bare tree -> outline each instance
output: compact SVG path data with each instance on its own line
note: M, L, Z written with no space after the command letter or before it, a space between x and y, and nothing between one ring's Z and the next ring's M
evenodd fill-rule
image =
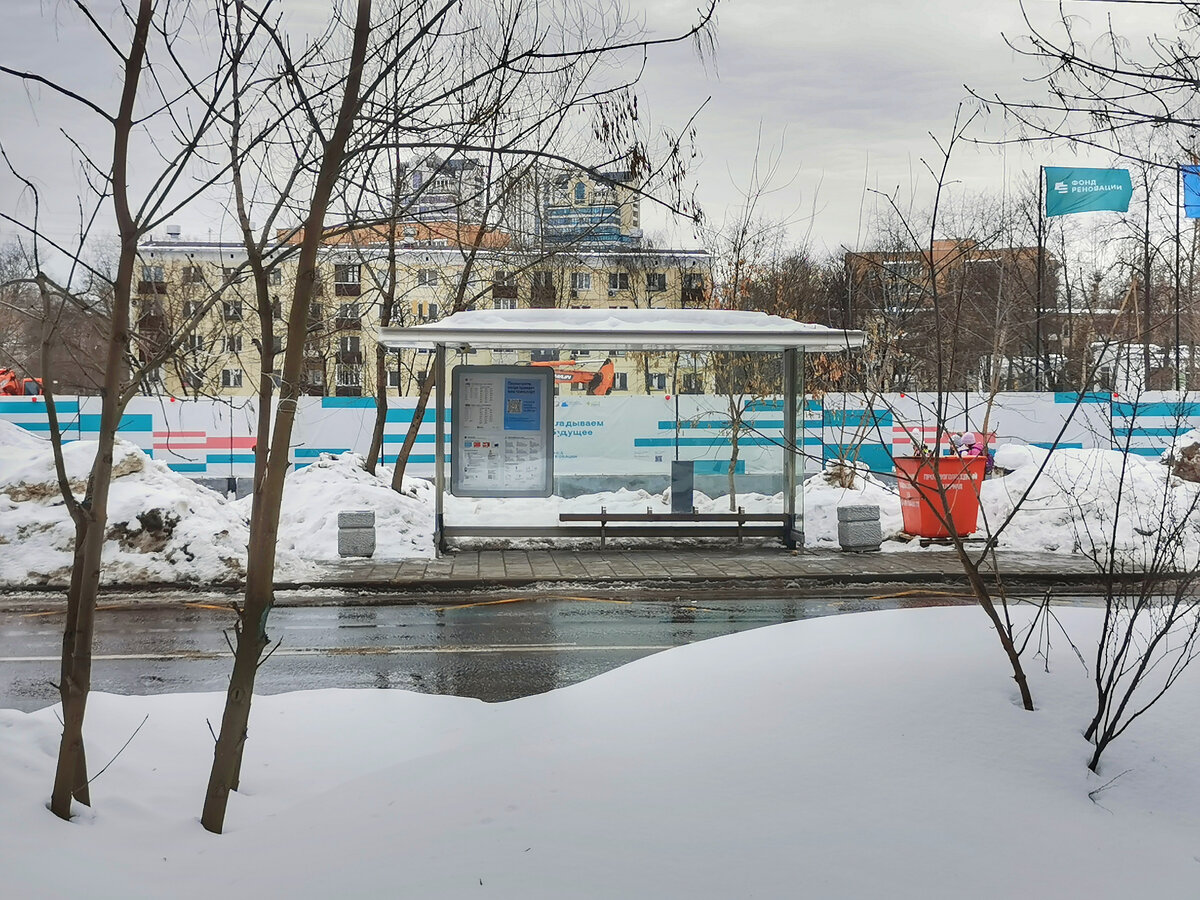
M61 682L64 724L51 807L59 817L69 818L72 796L87 801L82 728L89 689L95 606L100 577L116 432L123 410L146 375L158 367L183 338L180 334L134 349L133 296L155 290L153 279L136 279L140 239L216 182L222 167L208 164L206 142L230 96L229 65L243 65L240 52L198 73L182 51L181 31L202 13L185 2L160 10L149 0L122 7L124 28L106 28L85 2L75 4L82 21L115 56L121 73L119 96L111 109L86 97L87 89L59 82L41 74L0 66L0 72L25 84L38 85L74 103L82 114L103 123L111 137L110 156L99 152L82 140L66 137L81 155L82 174L93 195L81 198L85 236L99 220L114 224L118 239L106 337L97 450L83 497L76 496L65 474L52 394L47 396L60 485L77 533L68 603ZM35 214L32 220L6 215L39 246L65 255L75 271L86 268L80 249L70 250L42 231ZM79 295L72 285L57 286L43 268L48 263L39 251L38 279L44 296ZM111 221L100 213L111 202ZM157 163L146 165L147 152Z
M276 537L299 392L308 309L318 275L318 257L328 233L327 220L347 210L334 209L337 199L348 196L345 181L359 159L377 152L448 150L494 153L507 157L564 158L543 148L545 119L540 106L524 107L520 103L538 95L564 97L562 80L600 57L647 47L655 41L625 39L622 21L589 9L535 7L522 1L462 4L456 0L381 3L378 12L372 0L357 0L353 20L335 19L336 33L316 65L295 66L281 41L278 46L289 91L295 95L305 129L313 135L312 180L289 192L305 212L298 233L296 276L288 311L279 401L269 435L259 432L259 444L270 444L261 476L256 480L244 601L238 610L234 664L201 820L206 830L222 831L229 793L238 783L256 673L268 648L267 621L272 605ZM503 130L495 129L477 144L462 145L459 115L480 85L512 77L521 83L521 91L498 90L493 102L508 113ZM421 88L397 96L390 90L395 74L411 67ZM600 122L613 123L607 87L581 95L594 98ZM684 36L700 34L711 18L711 7ZM460 60L461 66L443 66L446 57ZM349 44L348 52L337 50L339 39ZM619 129L615 133L625 139L635 132Z

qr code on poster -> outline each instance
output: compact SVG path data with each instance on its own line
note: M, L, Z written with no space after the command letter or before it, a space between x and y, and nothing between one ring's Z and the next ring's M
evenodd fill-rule
M522 399L508 399L506 402L506 411L510 414L520 414L522 411Z

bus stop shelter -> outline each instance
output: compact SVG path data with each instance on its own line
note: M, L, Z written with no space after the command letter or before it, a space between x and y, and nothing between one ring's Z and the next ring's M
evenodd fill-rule
M646 352L708 353L721 351L778 354L782 357L784 516L782 533L786 546L803 546L803 493L797 494L797 463L804 445L804 353L854 351L866 342L863 332L834 329L753 311L674 309L516 309L459 312L439 321L414 326L380 328L379 342L388 348L432 351L435 356L435 544L441 552L448 537L584 537L581 529L569 527L445 525L444 517L445 471L446 353L476 350L562 350L588 348ZM697 519L677 517L679 536L704 536L695 526ZM666 520L671 517L636 517Z

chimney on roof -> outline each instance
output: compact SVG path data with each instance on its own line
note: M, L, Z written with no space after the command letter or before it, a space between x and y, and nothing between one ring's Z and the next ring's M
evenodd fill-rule
M168 240L175 241L180 240L181 234L181 229L179 225L168 225L166 231Z

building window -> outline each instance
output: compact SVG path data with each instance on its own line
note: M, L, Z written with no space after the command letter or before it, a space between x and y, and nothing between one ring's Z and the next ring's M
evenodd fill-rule
M203 335L195 333L187 334L187 349L192 352L202 352L205 348L205 341Z
M577 204L581 204L585 202L586 198L586 186L584 182L576 182L574 189L574 199Z
M199 391L203 385L203 378L200 372L190 369L185 370L184 380L185 386L192 391Z
M242 301L238 300L232 301L223 301L223 317L225 321L242 321Z
M387 375L387 379L388 387L398 389L400 385L401 374L399 370L388 370Z
M588 349L575 349L570 351L571 358L578 359L590 357L592 351Z
M559 352L556 347L555 349L532 349L530 352L530 358L531 362L538 362L555 361L559 359Z
M515 286L516 282L514 273L506 270L494 270L492 281L494 285L509 287Z
M438 273L436 269L419 269L417 273L417 285L423 287L435 287L438 282Z
M222 369L221 384L223 388L239 388L242 386L243 372L239 369Z
M682 373L680 391L681 394L702 394L704 391L704 382L702 373Z
M624 291L629 289L629 276L627 272L611 272L608 277L610 292L617 291Z
M628 390L628 373L624 372L615 372L612 390L624 391Z
M704 276L700 273L683 273L682 278L682 287L691 290L702 290L704 287Z
M282 314L281 303L278 297L273 297L271 303L271 311L272 319L279 322L282 318Z
M668 377L666 373L650 373L647 377L647 390L652 391L667 391L667 381Z
M165 282L164 270L162 266L145 266L142 270L142 280L149 283L158 284Z
M518 302L516 298L495 298L493 301L493 309L516 309Z
M183 283L191 284L204 282L204 276L201 266L184 266L181 271L181 279Z
M338 304L337 309L337 320L336 324L337 328L358 328L362 323L358 304Z
M238 335L226 336L224 342L224 350L228 353L237 353L241 352L243 347L242 336Z
M346 353L356 353L360 352L361 340L358 336L342 336L339 342L341 352Z
M196 301L184 301L183 306L183 316L186 318L190 318L197 314L200 310L201 306L200 302Z
M227 283L236 284L241 283L246 279L243 271L237 267L222 267L222 273L223 281Z
M664 292L666 289L666 277L665 273L646 273L646 290L649 292Z
M268 283L271 285L282 285L282 270L278 268L272 268L268 274Z
M583 272L573 272L571 275L571 289L575 291L590 291L592 286L592 278L591 273Z
M437 319L439 311L439 307L437 303L418 303L418 317L425 321L432 321Z
M361 267L357 264L339 264L334 267L334 278L335 296L358 296L361 291Z
M536 288L552 288L554 285L552 271L540 270L532 272L532 286Z

